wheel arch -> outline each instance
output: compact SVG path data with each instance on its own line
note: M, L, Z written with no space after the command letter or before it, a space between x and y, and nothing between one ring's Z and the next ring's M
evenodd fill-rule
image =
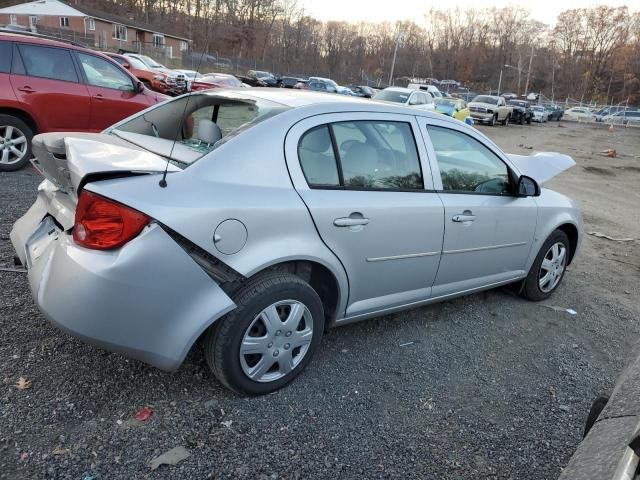
M555 228L565 233L569 239L570 245L570 254L566 265L570 265L573 259L576 252L578 246L579 234L577 227L571 223L564 223Z
M14 116L20 119L26 123L32 130L34 135L38 133L39 129L37 124L35 120L29 113L24 110L16 108L6 107L0 107L0 115L9 115Z

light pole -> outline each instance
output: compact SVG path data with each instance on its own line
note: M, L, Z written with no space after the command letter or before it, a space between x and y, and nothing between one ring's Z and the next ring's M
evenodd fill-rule
M552 103L555 103L554 97L555 98L554 92L554 88L555 70L558 68L560 68L559 65L555 65L555 63L552 68L552 83L551 87L552 99Z
M530 76L532 66L532 62L534 54L534 47L532 43L528 72L527 70L527 73L525 89L525 94L524 92L525 97L527 96Z
M389 79L389 86L393 86L393 78L398 47L401 40L402 32L402 30L400 26L398 30L398 35L397 35L395 44L394 51L391 68Z
M503 69L501 66L500 73L498 87L497 95L499 96L500 94L501 83L502 79Z

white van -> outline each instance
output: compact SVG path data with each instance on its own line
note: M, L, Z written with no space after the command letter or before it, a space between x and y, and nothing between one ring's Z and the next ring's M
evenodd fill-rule
M423 84L417 83L409 83L408 87L407 88L415 90L424 90L429 92L435 98L443 97L443 95L438 88L432 85Z

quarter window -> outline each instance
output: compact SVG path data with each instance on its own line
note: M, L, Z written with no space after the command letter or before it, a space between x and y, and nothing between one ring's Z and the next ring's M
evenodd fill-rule
M24 44L19 46L19 48L27 75L37 77L73 82L78 82L77 74L69 51L65 49L44 47Z
M363 121L341 122L315 128L306 133L300 142L299 155L303 170L310 186L338 186L348 189L401 190L422 190L424 186L417 151L410 124L402 122ZM331 133L336 143L332 144Z
M105 60L94 56L82 53L78 53L79 60L87 79L88 84L99 87L116 89L126 91L133 91L133 84L130 78L116 66Z
M435 151L443 186L443 191L454 193L458 192L463 193L505 194L509 193L509 179L507 166L492 151L477 140L468 135L458 131L440 127L428 126L427 129Z

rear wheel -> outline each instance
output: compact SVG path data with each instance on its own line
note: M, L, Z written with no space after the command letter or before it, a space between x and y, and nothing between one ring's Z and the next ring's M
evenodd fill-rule
M522 125L524 124L524 114L520 116L519 120L519 124Z
M510 119L510 115L508 114L505 118L502 123L503 126L507 126L509 123Z
M532 121L532 117L528 117L526 121L527 124L530 125L531 125Z
M524 282L522 293L528 300L539 301L548 298L559 286L564 275L570 254L570 244L567 236L562 230L555 230L548 238L542 246Z
M25 166L31 157L31 142L33 135L32 129L20 118L10 115L0 115L0 171L15 171Z
M237 308L218 321L210 330L205 340L205 356L212 371L225 386L241 394L260 395L272 392L288 384L305 368L320 343L324 325L324 315L322 303L314 289L300 278L286 273L273 272L258 276L241 289L234 297Z

